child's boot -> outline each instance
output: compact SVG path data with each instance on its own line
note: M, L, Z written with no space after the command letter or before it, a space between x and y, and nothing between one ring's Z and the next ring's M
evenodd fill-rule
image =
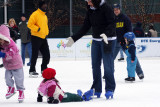
M77 90L77 94L82 97L82 93L83 94L81 90Z
M94 90L92 89L88 90L90 91L85 92L83 96L82 97L83 100L87 101L91 100L93 95L94 95Z
M18 99L19 103L22 103L24 99L24 91L22 90L17 90L19 91L19 95Z
M129 78L125 78L125 82L134 82L135 81L135 77L127 77Z
M8 91L6 95L6 99L8 99L14 95L15 93L15 88L13 87L8 87Z

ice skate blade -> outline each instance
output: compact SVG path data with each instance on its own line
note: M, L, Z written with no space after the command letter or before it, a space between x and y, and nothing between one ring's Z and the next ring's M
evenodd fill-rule
M113 98L113 94L112 96L106 97L106 100L112 100Z
M145 79L140 79L141 82L145 81L143 80Z
M32 76L34 75L29 75L30 78L38 78L38 75Z
M19 100L18 99L19 103L23 103L23 100Z
M124 81L127 83L135 83L135 81Z
M16 92L15 92L11 95L6 97L6 99L8 99L12 97Z
M125 62L125 60L119 60L121 61L117 61L120 62Z

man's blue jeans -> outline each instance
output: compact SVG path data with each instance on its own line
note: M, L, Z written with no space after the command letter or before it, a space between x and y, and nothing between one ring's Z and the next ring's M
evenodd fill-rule
M30 65L31 62L32 50L31 42L27 42L29 43L21 43L21 54L23 62L24 65L25 63L25 52L27 46L27 48L28 54L30 59L29 60L28 64Z
M115 85L114 72L114 64L113 53L115 45L115 40L112 41L112 51L108 53L105 53L103 47L104 49L104 46L103 41L97 41L93 40L92 44L91 53L92 65L93 79L93 83L91 88L93 89L94 87L95 91L96 92L97 92L101 93L102 91L102 85L101 68L101 62L103 59L104 71L105 85L105 89L106 93L108 91L112 91L114 92L116 84Z
M124 58L123 51L121 47L120 50L120 58Z

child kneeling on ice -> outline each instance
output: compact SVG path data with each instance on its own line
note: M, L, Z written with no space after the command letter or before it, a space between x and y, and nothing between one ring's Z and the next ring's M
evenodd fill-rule
M39 87L38 88L38 93L37 102L42 102L43 100L43 96L46 96L47 98L47 102L50 104L58 104L60 102L73 102L84 101L82 100L87 101L91 100L93 95L94 95L94 93L93 89L90 90L84 93L83 97L82 94L83 93L79 90L77 90L77 94L70 93L68 92L64 92L58 84L58 80L55 78L56 72L55 70L51 68L48 68L43 71L42 75L44 79L41 83Z
M23 66L22 59L19 53L19 51L14 41L11 39L10 34L8 27L4 26L6 25L1 25L0 28L0 48L2 48L2 50L0 52L0 57L3 58L3 63L5 70L6 68L5 75L6 84L8 87L8 91L6 95L6 99L8 99L14 95L15 93L14 82L15 79L15 83L16 85L17 91L19 91L19 95L18 100L20 103L23 102L24 96L24 91L23 93L24 87L23 83L24 81L24 77ZM14 76L14 80L13 79Z

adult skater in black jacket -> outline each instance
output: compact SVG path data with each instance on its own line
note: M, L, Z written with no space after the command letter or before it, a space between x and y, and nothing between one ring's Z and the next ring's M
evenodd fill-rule
M105 95L107 99L111 97L112 98L113 98L113 94L116 86L114 76L114 64L113 53L116 41L115 26L115 16L113 11L111 7L109 7L105 1L106 0L86 0L86 3L87 1L89 7L83 24L81 28L77 33L72 36L68 38L68 41L66 45L67 47L71 47L74 42L75 42L83 36L88 32L90 28L92 28L92 32L93 40L92 45L91 52L93 79L93 83L91 89L95 89L95 95L99 98L102 92L102 87L101 68L101 60L103 59L104 68L105 88Z

